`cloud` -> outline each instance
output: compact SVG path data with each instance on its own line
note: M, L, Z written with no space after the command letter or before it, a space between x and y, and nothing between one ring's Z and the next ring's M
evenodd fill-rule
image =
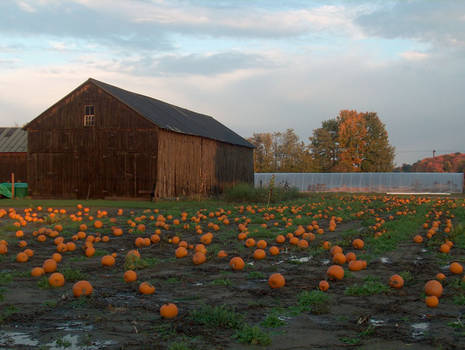
M417 60L423 60L429 57L429 54L421 52L415 51L405 51L401 53L400 56L408 60L416 61Z
M432 1L412 0L409 1L397 0L390 6L381 7L370 13L361 14L355 21L367 35L390 39L395 38L413 39L422 42L430 43L438 47L465 47L465 23L463 20L465 9L465 2L453 0Z

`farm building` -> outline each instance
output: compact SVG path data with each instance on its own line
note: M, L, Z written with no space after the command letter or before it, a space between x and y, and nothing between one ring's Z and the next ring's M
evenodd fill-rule
M0 127L0 183L5 182L11 182L11 174L14 173L15 177L15 181L25 182L27 177L27 133L21 128L14 127L10 128Z
M38 197L86 198L127 197L148 197L153 193L156 198L167 198L195 194L206 194L219 193L226 187L240 182L253 183L253 145L213 118L92 79L89 79L25 126L28 133L28 182L31 195Z

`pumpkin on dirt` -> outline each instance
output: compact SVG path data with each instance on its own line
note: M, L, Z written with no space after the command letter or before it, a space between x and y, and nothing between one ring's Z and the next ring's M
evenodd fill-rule
M43 264L42 267L46 273L48 273L55 272L57 268L57 264L56 260L52 259L46 259Z
M234 257L230 260L229 264L233 270L237 270L235 271L241 270L245 267L245 263L241 257Z
M48 280L50 285L51 286L56 288L59 287L63 286L65 284L65 280L64 275L58 272L55 272L50 275Z
M188 255L188 252L186 248L184 247L178 247L175 252L176 259L177 258L182 258Z
M29 258L27 254L23 252L19 252L16 257L16 261L22 263L23 263L27 262Z
M363 249L364 245L364 241L362 239L358 239L358 238L353 240L352 245L355 249Z
M193 255L192 260L195 265L199 265L204 263L206 260L206 256L204 252L198 251Z
M104 255L101 260L101 264L104 266L113 266L115 263L115 258L111 255Z
M331 265L327 270L327 274L329 278L336 280L342 280L344 277L344 270L341 266L337 265Z
M75 283L72 288L73 294L76 297L87 296L93 293L93 287L88 281L82 280Z
M283 275L279 273L273 273L269 278L268 283L271 288L276 289L284 287L285 283L285 279Z
M34 267L31 271L31 276L34 277L39 277L45 274L45 272L43 268L41 267Z
M426 296L425 298L425 302L428 307L434 308L438 306L439 302L439 298L433 295L434 296Z
M278 255L279 253L280 252L278 247L274 246L273 246L269 248L269 251L271 255Z
M328 282L325 280L321 280L319 283L319 289L324 292L328 290L330 286Z
M260 260L265 258L266 256L266 252L262 249L256 249L254 252L253 256L255 260Z
M425 285L424 289L427 296L435 296L439 298L442 294L443 290L442 284L436 280L429 280Z
M404 280L401 275L395 274L390 277L389 284L392 288L400 289L401 288L404 286Z
M124 274L123 277L126 283L128 283L133 282L137 280L137 273L135 271L131 270L127 270Z
M459 263L457 262L453 262L452 264L451 262L449 269L451 273L456 274L462 274L464 269L463 270L463 266Z
M224 250L220 250L217 255L218 258L224 258L228 256L227 252Z
M142 294L147 295L153 294L155 291L155 287L149 283L147 282L142 282L139 286L139 290Z
M172 303L168 303L170 304L165 304L161 306L160 310L160 314L163 318L167 319L171 319L176 317L178 314L178 309L176 305Z

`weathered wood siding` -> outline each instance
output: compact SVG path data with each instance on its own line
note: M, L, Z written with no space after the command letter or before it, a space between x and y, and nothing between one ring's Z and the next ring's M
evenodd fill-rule
M4 153L0 153L0 182L11 182L11 173L15 173L15 182L27 182L27 152L6 152Z
M253 149L228 144L196 136L181 134L160 129L159 134L157 183L156 192L156 197L169 198L194 194L210 194L222 192L224 188L242 182L253 183Z
M148 198L156 179L157 163L158 128L153 124L107 93L91 83L86 83L53 106L28 125L28 181L32 196L42 197L75 198L134 197L144 196ZM93 105L95 110L95 127L85 127L83 121L86 105Z

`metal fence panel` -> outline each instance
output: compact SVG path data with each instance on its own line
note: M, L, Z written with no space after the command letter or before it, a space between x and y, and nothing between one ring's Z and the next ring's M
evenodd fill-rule
M275 184L279 186L284 186L295 187L304 192L375 192L384 193L388 192L407 193L463 193L464 177L463 173L255 173L255 187L263 187L268 185L272 175L275 175Z

